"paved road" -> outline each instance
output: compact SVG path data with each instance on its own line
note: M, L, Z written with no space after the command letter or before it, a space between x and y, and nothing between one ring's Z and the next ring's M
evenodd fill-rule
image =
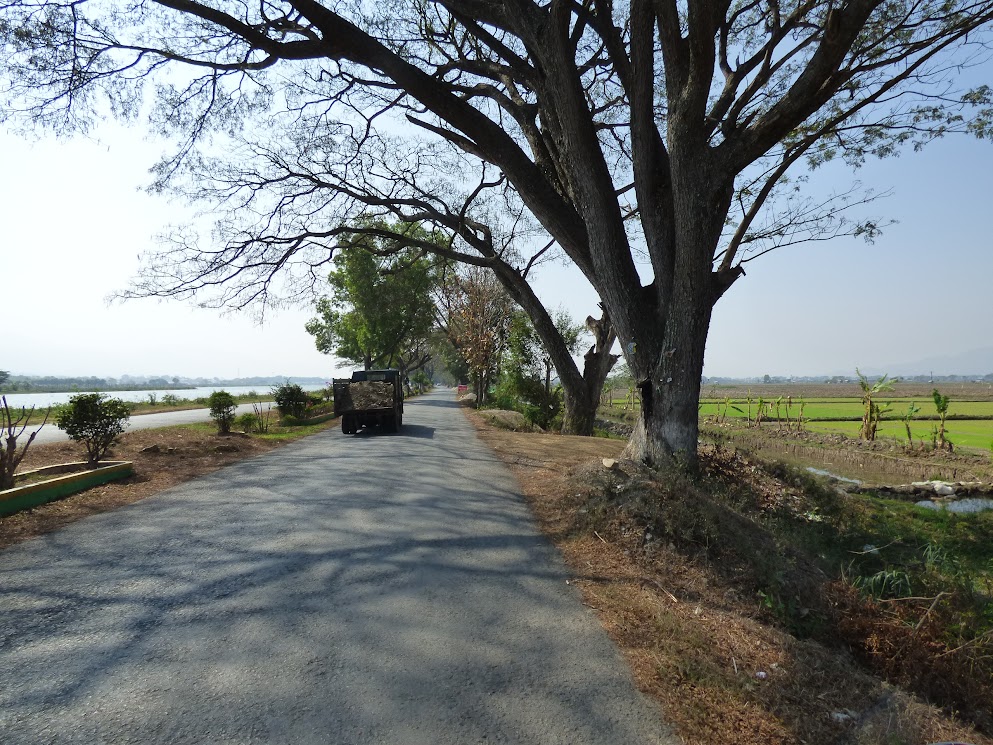
M209 409L204 408L148 414L136 415L130 418L128 430L156 428L206 421L210 421ZM33 444L64 441L69 439L65 433L54 424L54 420L50 420L39 432L35 439ZM245 413L253 413L253 404L241 404L236 407L236 416ZM34 428L29 427L19 442L26 442L27 437ZM276 417L275 407L273 403L273 417ZM268 404L263 404L264 409Z
M111 513L98 515L0 553L0 740L6 745L59 743L384 743L434 745L476 743L672 743L655 706L636 692L622 660L577 594L553 548L537 533L509 473L478 441L446 390L407 403L404 431L397 435L322 433Z

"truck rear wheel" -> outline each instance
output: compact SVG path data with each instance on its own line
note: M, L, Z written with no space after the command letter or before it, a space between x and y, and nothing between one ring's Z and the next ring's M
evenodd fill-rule
M343 415L341 424L342 434L354 434L355 430L354 424L351 416L347 415Z

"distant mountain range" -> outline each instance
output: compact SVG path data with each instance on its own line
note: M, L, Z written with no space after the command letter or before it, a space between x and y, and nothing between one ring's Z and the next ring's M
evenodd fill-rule
M892 376L906 376L933 375L938 376L957 375L982 377L993 372L993 346L952 354L934 355L907 362L897 363L884 367L872 367L863 371L867 374L888 374Z

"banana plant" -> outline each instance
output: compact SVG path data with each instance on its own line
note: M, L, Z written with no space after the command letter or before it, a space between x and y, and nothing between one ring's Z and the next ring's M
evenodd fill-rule
M932 393L933 400L939 417L939 424L937 432L937 447L944 449L950 449L949 444L946 438L945 426L945 422L950 402L949 396L940 394L938 390L934 389Z
M913 438L911 430L911 422L915 415L920 412L920 408L916 406L914 402L911 402L906 413L903 415L903 423L904 423L908 440L908 448L913 449Z
M875 396L885 391L892 391L896 379L891 379L885 374L873 383L856 368L857 375L862 393L862 402L864 409L860 434L861 439L875 441L877 427L882 414L889 410L889 405L881 406L876 403Z

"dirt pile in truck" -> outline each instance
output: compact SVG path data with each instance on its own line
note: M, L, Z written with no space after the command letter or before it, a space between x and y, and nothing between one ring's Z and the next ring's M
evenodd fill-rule
M394 404L394 392L392 383L377 381L360 381L351 383L341 390L341 408L348 410L362 410L384 408L391 408Z

